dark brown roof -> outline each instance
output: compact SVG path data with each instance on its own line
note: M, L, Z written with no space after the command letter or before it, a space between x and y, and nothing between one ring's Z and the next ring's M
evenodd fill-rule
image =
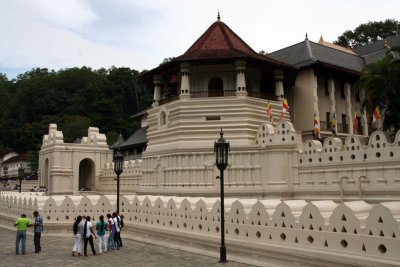
M218 59L251 58L271 63L275 65L281 65L293 68L295 67L279 61L257 53L232 30L223 22L219 20L217 20L204 32L184 54L174 59L177 61L187 61L211 59L213 60Z
M171 61L147 72L141 75L142 79L146 79L150 80L152 75L156 73L168 71L171 73L176 73L179 69L180 62L188 61L194 64L197 62L214 62L214 64L219 64L228 60L244 59L253 62L259 63L265 66L268 65L273 68L279 68L291 71L297 71L296 67L290 64L257 53L223 22L219 20L217 20L200 36L184 54L175 58Z
M3 164L7 164L15 162L26 161L28 161L28 155L27 153L24 153L20 154L16 156L10 158L3 162Z

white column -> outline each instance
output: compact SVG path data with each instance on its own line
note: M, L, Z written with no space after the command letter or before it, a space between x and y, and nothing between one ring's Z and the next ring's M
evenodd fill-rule
M158 106L158 102L160 99L161 95L162 77L161 75L154 75L153 78L154 88L153 103L153 107L156 106Z
M328 89L330 101L330 115L332 119L331 122L333 121L333 116L336 112L336 108L335 91L335 84L333 79L331 77L328 81ZM338 113L337 115L336 113L336 121L337 119ZM338 129L338 127L335 128Z
M283 97L284 99L284 91L283 82L284 74L282 70L274 70L273 73L275 81L275 94L278 100L281 100Z
M317 115L318 119L320 119L319 110L319 105L318 107L319 102L318 93L318 83L317 76L314 75L314 81L315 81L312 87L313 97L313 109L315 114ZM313 120L314 118L314 113L312 118ZM314 124L313 127L312 129L314 129Z
M364 136L368 136L368 124L366 112L365 106L363 109L362 119L363 129L363 134ZM360 96L360 100L362 104L363 103L365 99L365 88L360 88L360 93L359 91Z
M347 116L349 119L349 134L353 134L354 133L353 128L353 116L352 111L351 94L351 88L349 83L347 81L344 85L345 96L346 100L346 104Z
M246 62L242 60L237 60L236 62L235 60L236 77L236 93L235 91L236 96L247 96L246 83L245 72L245 68Z
M190 98L190 68L191 64L187 62L183 62L180 66L181 70L181 85L180 98Z

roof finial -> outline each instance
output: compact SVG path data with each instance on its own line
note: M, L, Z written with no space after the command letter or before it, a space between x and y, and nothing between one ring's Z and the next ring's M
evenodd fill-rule
M217 19L219 22L221 17L220 16L219 9L218 12Z
M305 36L306 38L304 39L308 40L308 33L306 32Z

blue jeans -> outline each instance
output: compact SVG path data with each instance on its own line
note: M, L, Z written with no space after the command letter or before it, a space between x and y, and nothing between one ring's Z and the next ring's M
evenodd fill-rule
M16 248L15 246L16 255L20 254L19 253L19 244L22 239L22 254L25 255L26 243L26 231L17 231L16 236Z
M114 233L111 229L109 233L108 244L108 250L113 249L115 249L116 248L114 240Z

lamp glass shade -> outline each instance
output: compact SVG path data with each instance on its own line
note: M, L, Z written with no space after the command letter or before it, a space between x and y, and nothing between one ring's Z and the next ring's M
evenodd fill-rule
M123 164L124 158L120 151L118 149L113 158L114 162L114 172L118 175L120 175L123 171Z
M228 162L229 142L225 142L227 141L223 138L223 133L221 129L220 137L214 144L214 150L216 157L216 164L218 168L218 169L223 170L227 167L228 163Z

